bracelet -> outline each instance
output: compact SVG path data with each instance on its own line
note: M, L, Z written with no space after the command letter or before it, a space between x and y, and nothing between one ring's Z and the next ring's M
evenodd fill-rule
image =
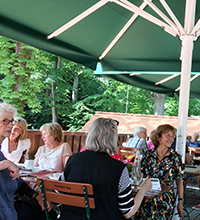
M183 198L178 198L178 202L179 201L181 200L182 202Z

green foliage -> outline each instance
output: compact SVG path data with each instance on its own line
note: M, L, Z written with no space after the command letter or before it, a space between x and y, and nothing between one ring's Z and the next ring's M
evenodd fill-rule
M61 58L61 65L58 69L58 57L40 50L24 45L21 46L22 51L17 54L15 51L17 42L0 36L0 99L16 106L18 110L27 120L30 128L35 129L39 129L42 124L52 121L52 109L54 101L57 102L55 106L57 111L58 121L65 130L75 131L80 129L93 115L97 111L126 113L124 112L138 114L154 114L154 93L138 88L104 78L95 76L92 70L80 65ZM164 111L165 115L174 116L178 116L178 108L179 102L177 95L172 98L165 96L165 100ZM194 115L200 115L200 101L195 99L189 101L189 116ZM72 104L72 96L74 80L75 76L78 76L79 82L77 90L78 92L77 101ZM56 84L54 97L52 95L52 84ZM128 98L127 91L129 92Z
M25 115L24 108L26 104L31 108L33 112L39 112L41 108L37 99L36 92L40 92L42 85L41 81L34 77L35 64L34 61L35 54L38 50L31 50L30 52L30 47L25 45L21 46L22 52L19 52L19 56L15 51L16 47L16 42L0 36L0 57L1 55L0 64L0 73L3 77L0 81L0 98L5 102L11 103L16 106L21 115ZM21 55L23 55L23 58L20 58Z

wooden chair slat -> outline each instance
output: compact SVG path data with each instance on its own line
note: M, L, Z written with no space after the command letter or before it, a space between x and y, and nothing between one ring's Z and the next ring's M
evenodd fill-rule
M77 196L65 194L57 193L55 192L45 191L46 200L50 202L52 202L67 205L79 207L85 208L85 201L84 197ZM94 209L95 207L94 198L88 198L89 202L89 208ZM39 191L39 195L42 196L41 191L40 189Z
M72 182L66 182L62 181L52 180L41 178L40 179L44 180L43 181L44 188L55 190L63 192L79 194L83 194L83 186L84 184L87 188L87 194L89 195L93 195L93 189L91 184L76 183ZM37 180L37 184L38 186L40 185L39 180L39 177Z

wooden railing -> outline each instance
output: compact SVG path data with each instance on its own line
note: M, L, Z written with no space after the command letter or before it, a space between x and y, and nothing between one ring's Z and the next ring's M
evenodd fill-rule
M70 132L64 131L64 142L67 142L71 147L73 153L75 153L79 152L81 148L85 145L86 135L87 137L87 132ZM44 143L41 137L41 132L38 130L28 130L29 138L31 141L31 146L29 150L29 157L30 159L34 159L34 156L40 146L44 145ZM118 146L121 146L124 141L125 143L127 139L127 135L129 135L129 137L130 137L134 136L131 134L125 133L122 133L118 134Z

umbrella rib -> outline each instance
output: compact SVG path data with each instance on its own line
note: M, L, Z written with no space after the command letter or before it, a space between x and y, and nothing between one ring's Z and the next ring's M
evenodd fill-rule
M191 35L195 35L196 34L198 38L200 30L200 18L194 27L191 33Z
M181 74L174 74L160 81L155 83L155 85L161 84L170 80L180 75Z
M168 5L165 0L159 0L165 9L172 19L177 26L181 33L182 34L186 33L185 32L185 31L183 27L180 23L179 21L174 14L171 9Z
M110 1L111 0L101 0L86 10L82 13L77 16L73 19L68 22L64 25L59 28L55 31L49 35L48 34L47 39L50 39L54 37L59 35L74 25L98 9Z
M140 16L161 27L164 28L165 31L169 33L175 37L177 35L177 31L166 23L162 21L150 14L142 10L141 9L130 2L126 0L114 0L115 3L135 13L138 13Z
M200 76L200 74L198 74L194 75L191 79L190 77L190 82L191 82L195 79ZM180 90L180 86L175 90L176 91Z
M159 9L151 2L148 1L150 0L143 0L163 19L164 20L173 28L174 28L174 29L177 33L178 35L178 31L179 32L177 27L164 13Z
M100 60L104 58L113 47L121 37L126 31L135 20L138 16L138 13L135 13L124 26L112 41L104 51L99 58ZM146 7L147 3L143 2L139 8L144 9Z

